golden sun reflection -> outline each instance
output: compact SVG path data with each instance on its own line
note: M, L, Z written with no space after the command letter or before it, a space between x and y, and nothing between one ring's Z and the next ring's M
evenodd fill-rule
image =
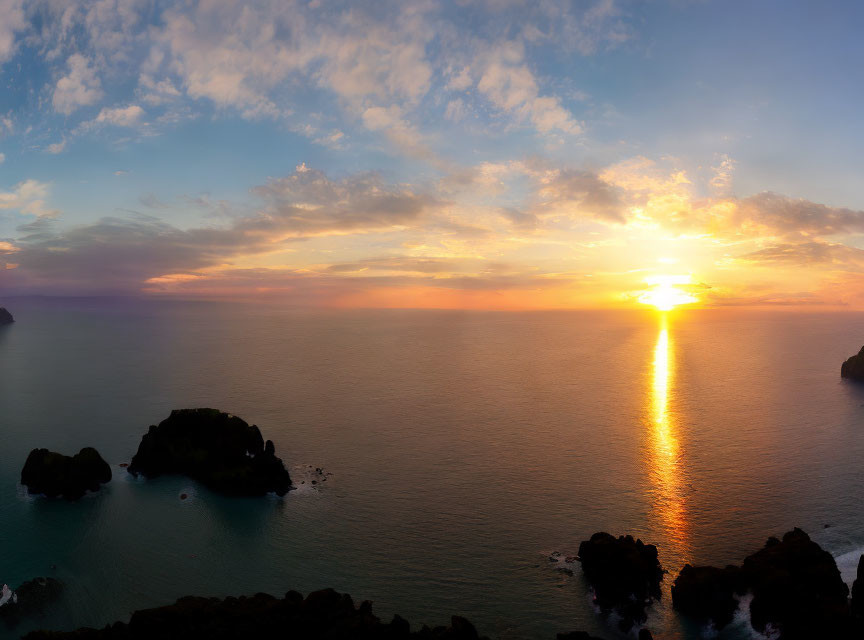
M669 397L674 383L673 353L674 345L670 337L668 316L663 312L660 321L660 329L654 352L652 383L650 393L651 423L649 465L653 492L655 514L674 553L680 557L687 552L689 528L686 512L685 478L675 416L670 407Z

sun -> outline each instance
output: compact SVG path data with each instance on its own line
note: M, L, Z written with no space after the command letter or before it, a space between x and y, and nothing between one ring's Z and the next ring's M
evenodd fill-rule
M679 305L697 302L698 298L677 287L681 285L690 284L692 278L688 275L659 275L646 277L645 282L653 287L638 297L640 303L653 306L661 311L668 311Z

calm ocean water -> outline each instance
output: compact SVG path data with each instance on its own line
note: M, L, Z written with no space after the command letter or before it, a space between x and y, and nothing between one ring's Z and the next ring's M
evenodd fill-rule
M571 312L493 313L446 311L303 312L248 304L25 299L4 301L19 322L0 331L0 579L12 585L39 575L55 575L68 585L64 600L46 619L18 628L98 626L188 594L219 596L332 587L372 601L380 618L398 612L415 623L444 624L452 613L464 614L490 637L553 638L556 632L582 629L610 639L620 637L592 611L584 580L557 571L547 558L552 550L575 555L579 542L598 530L636 535L658 545L667 576L665 596L648 622L659 638L698 638L701 630L684 626L670 610L668 586L684 562L737 563L771 536L799 525L851 568L864 541L864 387L840 381L839 363L864 345L864 314L768 312L733 310L677 311L664 322L652 312ZM309 464L334 474L320 488L305 484L282 500L221 498L180 477L134 482L117 465L130 460L143 433L176 407L218 407L259 425L300 483ZM102 492L74 504L27 497L16 484L27 453L36 446L71 453L94 445L113 466L115 478ZM732 628L723 637L746 637Z

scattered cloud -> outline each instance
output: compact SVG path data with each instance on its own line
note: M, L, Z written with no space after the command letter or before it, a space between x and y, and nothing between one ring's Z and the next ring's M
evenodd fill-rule
M57 82L53 94L53 106L57 112L68 115L80 107L94 104L104 96L101 86L101 82L89 60L78 52L70 56L67 61L68 73L60 78Z

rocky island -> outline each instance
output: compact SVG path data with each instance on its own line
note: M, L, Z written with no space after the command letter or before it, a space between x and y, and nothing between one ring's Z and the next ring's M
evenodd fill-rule
M257 426L248 424L240 418L214 409L200 408L172 411L169 417L158 425L152 425L142 439L137 452L128 468L129 473L151 477L169 474L187 475L215 491L229 495L258 496L273 492L282 497L292 488L291 479L281 459L275 455L275 448L271 440L264 441Z
M86 491L99 491L100 485L111 481L112 475L110 467L93 447L85 447L73 456L68 456L42 448L32 450L27 459L21 473L21 484L27 487L28 492L32 494L43 494L49 497L61 496L69 500L76 500L82 497Z
M858 380L864 380L864 347L862 347L858 354L851 356L841 364L841 377Z
M0 307L0 326L14 323L14 319L10 312L7 309Z
M862 637L853 631L848 598L849 589L843 581L833 557L810 538L803 530L797 528L783 535L782 541L771 537L762 549L746 558L741 567L729 566L724 569L685 565L672 587L673 606L679 611L703 623L712 622L717 631L729 624L738 605L737 598L751 592L750 617L753 628L763 634L770 628L783 640L794 640L812 638L843 638ZM851 607L853 611L860 605L854 597Z
M646 608L653 600L661 598L660 583L665 573L659 562L657 548L631 536L621 536L617 538L605 532L598 532L580 544L578 555L585 576L594 590L594 600L605 616L614 611L620 616L619 628L626 633L636 624L642 624L647 620Z

